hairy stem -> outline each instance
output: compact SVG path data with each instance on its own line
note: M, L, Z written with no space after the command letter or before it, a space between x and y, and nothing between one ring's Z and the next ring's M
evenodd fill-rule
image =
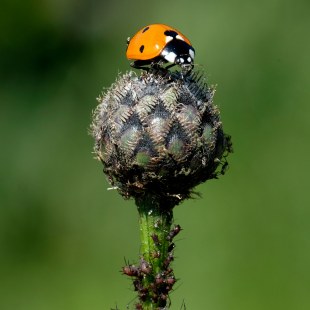
M136 305L137 309L142 309L149 310L160 309L165 307L169 301L169 292L175 282L173 271L170 265L173 259L173 245L172 240L175 234L171 228L173 217L173 205L158 201L153 195L145 196L136 200L139 216L141 243L140 256L139 275L134 281L135 288L138 292L139 300L140 303Z

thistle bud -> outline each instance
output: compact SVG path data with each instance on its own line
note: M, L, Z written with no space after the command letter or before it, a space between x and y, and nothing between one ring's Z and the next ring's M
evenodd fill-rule
M216 177L220 166L225 162L225 157L231 150L230 137L224 134L218 108L213 103L214 88L210 88L205 82L202 74L194 72L184 76L179 72L151 70L138 76L132 71L119 77L115 83L98 99L99 104L93 114L92 134L95 139L95 153L103 164L105 172L111 185L117 188L122 195L127 198L132 197L136 199L147 194L174 205L186 198L190 197L193 187L205 181Z

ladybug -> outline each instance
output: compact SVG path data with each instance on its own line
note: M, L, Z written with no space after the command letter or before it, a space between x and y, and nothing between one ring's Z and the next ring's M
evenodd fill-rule
M190 42L181 32L167 25L161 24L152 24L142 28L131 38L127 38L127 47L126 56L129 60L133 60L131 66L135 68L148 70L146 66L151 65L151 67L159 67L163 64L168 63L172 63L164 68L167 69L178 64L183 69L189 71L193 68L193 64L195 53L195 51Z

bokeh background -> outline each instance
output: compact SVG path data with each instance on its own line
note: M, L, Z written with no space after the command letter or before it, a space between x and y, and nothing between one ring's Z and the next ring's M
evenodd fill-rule
M310 4L309 0L213 1L147 1L2 0L0 14L0 132L1 136L0 175L0 310L94 310L133 307L135 297L129 279L119 273L125 258L133 262L138 257L139 241L137 214L133 201L124 201L116 191L109 191L100 163L94 160L92 152L93 142L88 133L92 110L96 107L96 98L104 88L111 85L119 73L130 69L124 54L126 38L147 24L158 22L175 26L190 38L197 52L196 62L206 69L209 84L217 84L216 103L220 108L225 131L233 136L234 154L229 157L230 169L224 177L199 186L203 199L187 200L175 209L175 221L185 229L178 237L174 267L179 280L172 295L172 309L180 309L184 300L187 309L238 310L297 310L310 309L310 216L309 185L310 39Z

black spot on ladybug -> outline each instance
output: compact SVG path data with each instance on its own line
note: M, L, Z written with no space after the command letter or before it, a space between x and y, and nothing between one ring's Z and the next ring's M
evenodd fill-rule
M144 45L141 45L139 49L141 53L142 53L144 49Z
M142 33L146 32L149 28L150 27L147 27L143 29Z
M179 34L178 33L172 30L167 30L163 33L167 36L171 36L169 37L177 38L175 37Z

